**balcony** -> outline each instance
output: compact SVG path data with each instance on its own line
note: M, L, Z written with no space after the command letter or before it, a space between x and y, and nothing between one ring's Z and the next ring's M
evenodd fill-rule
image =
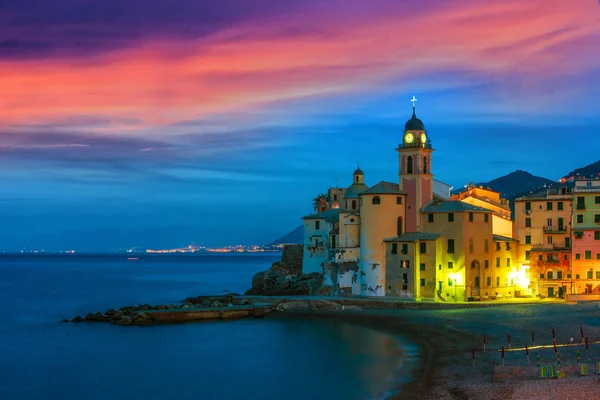
M538 252L557 251L570 251L571 247L569 246L560 245L556 244L538 244L540 243L532 245L531 252Z
M553 234L566 233L567 229L565 226L560 226L556 227L552 226L545 226L543 227L544 233L551 234Z
M585 210L586 208L586 207L585 203L577 203L576 205L576 209L579 210Z

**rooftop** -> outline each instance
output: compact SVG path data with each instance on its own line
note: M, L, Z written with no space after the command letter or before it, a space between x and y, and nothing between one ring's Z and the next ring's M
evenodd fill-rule
M399 185L391 182L381 181L372 187L359 194L364 195L387 194L392 194L396 195L407 194L399 189Z
M320 213L310 214L303 217L301 218L304 219L323 219L327 221L328 222L337 222L339 219L339 214L344 211L343 210L337 209L331 209Z
M462 212L466 211L475 212L487 212L491 213L491 211L486 209L468 204L458 200L436 201L434 200L424 207L422 208L422 212L428 213L445 212Z
M427 241L432 241L438 239L442 235L438 233L420 232L411 232L403 235L384 239L384 242L414 242L422 240Z
M493 239L494 241L509 242L518 242L518 240L513 238L508 237L499 235L493 235Z

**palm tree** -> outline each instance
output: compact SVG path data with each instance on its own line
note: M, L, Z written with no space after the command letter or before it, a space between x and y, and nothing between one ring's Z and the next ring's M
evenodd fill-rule
M320 193L318 196L313 199L313 211L318 212L321 206L322 202L326 202L327 204L330 200L329 195L324 193Z

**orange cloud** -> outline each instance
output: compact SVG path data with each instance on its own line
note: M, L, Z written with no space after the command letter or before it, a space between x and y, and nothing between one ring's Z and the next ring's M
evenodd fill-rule
M0 63L0 127L9 128L22 124L48 123L76 115L115 117L107 125L94 128L106 132L129 132L134 135L139 130L251 107L267 108L283 100L335 93L366 91L391 79L412 79L424 73L442 73L449 70L466 70L499 78L517 77L528 85L543 87L548 81L567 74L580 73L599 66L600 59L582 53L581 46L592 46L589 38L600 37L600 9L594 4L581 2L512 0L490 4L481 2L463 3L462 8L446 8L404 17L400 15L371 16L362 21L358 16L334 18L328 14L305 21L293 16L273 18L261 25L238 26L195 41L164 40L140 43L138 47L101 54L84 60L62 59L11 61ZM274 36L282 28L300 26L304 23L305 29L295 34Z

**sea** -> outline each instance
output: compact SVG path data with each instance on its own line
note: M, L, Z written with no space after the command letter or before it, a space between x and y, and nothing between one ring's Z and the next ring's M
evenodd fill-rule
M391 394L398 383L409 378L409 366L416 361L417 349L399 337L368 328L332 321L295 320L288 318L249 319L167 325L125 327L103 323L61 323L78 315L130 305L177 303L190 296L244 292L250 285L253 274L268 268L281 254L218 254L182 255L50 255L44 254L0 255L0 399L192 399L196 400L211 399L381 399Z

